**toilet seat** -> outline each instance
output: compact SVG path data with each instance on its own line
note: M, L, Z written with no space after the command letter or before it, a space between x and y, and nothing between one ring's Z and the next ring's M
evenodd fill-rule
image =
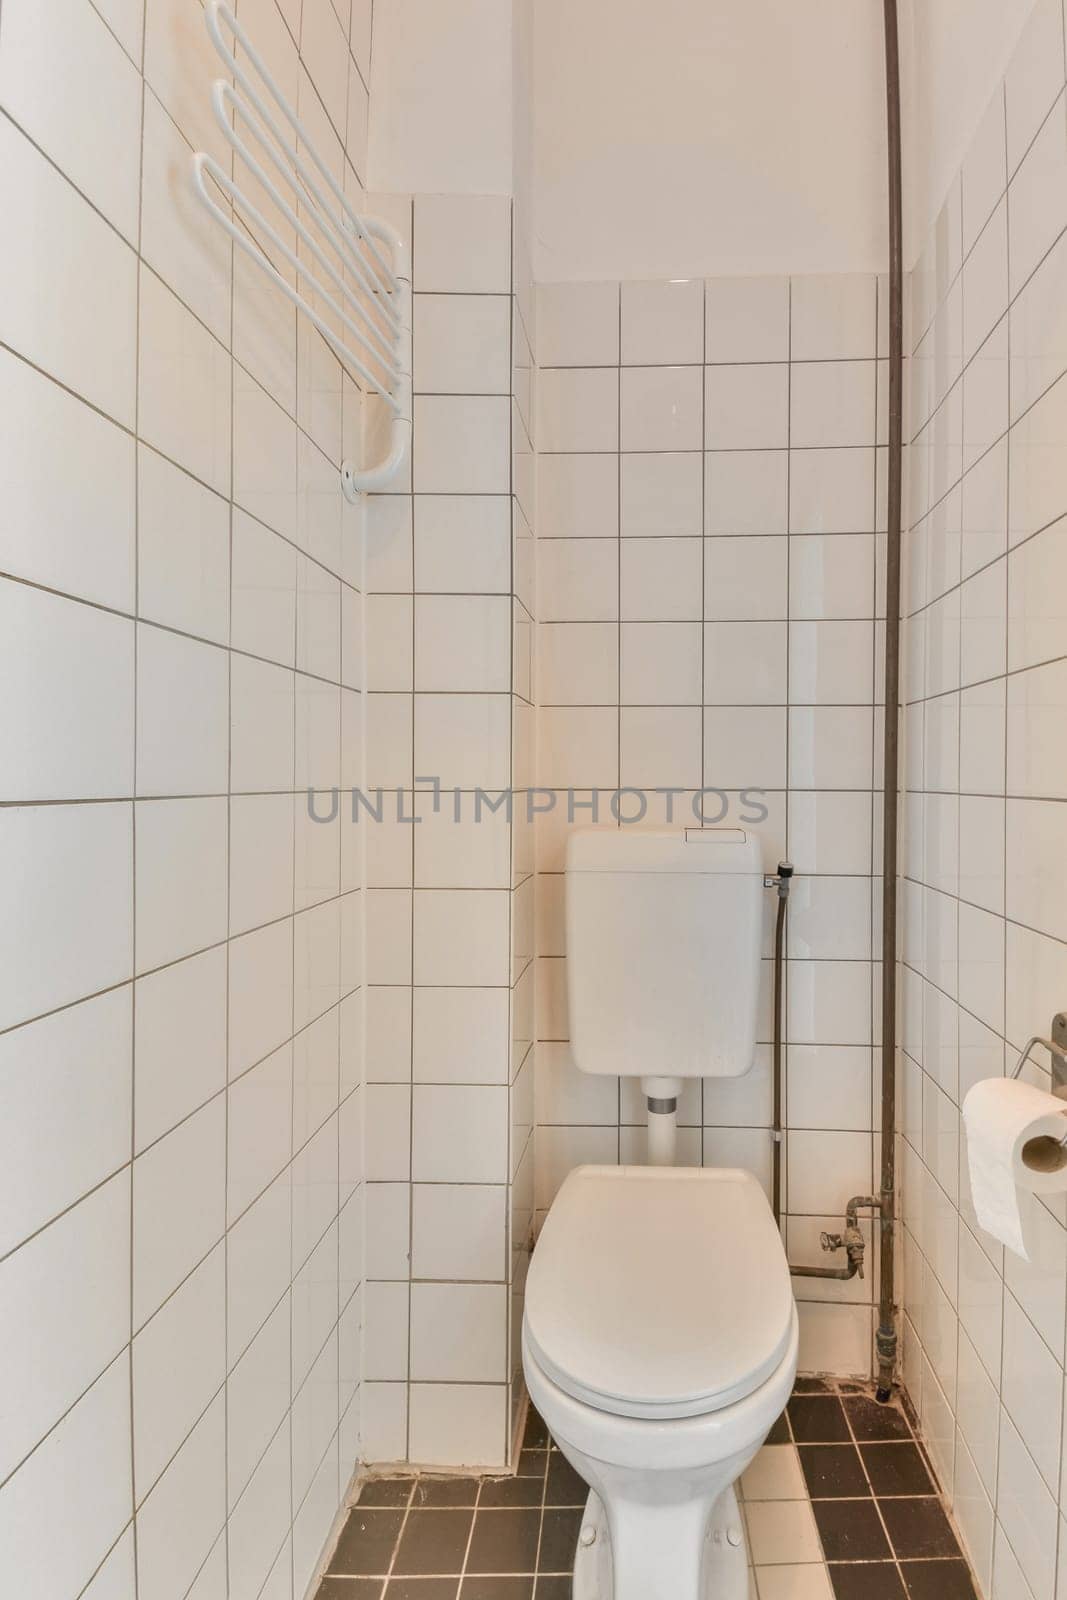
M789 1272L781 1240L763 1190L751 1173L736 1169L589 1167L572 1170L554 1201L534 1252L526 1287L525 1339L541 1370L565 1393L591 1407L621 1416L657 1420L704 1416L738 1402L760 1387L783 1362L793 1335L795 1311Z

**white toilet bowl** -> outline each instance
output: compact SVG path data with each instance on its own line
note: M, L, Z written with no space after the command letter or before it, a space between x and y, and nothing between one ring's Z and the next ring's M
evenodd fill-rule
M575 1600L721 1600L744 1600L748 1586L747 1551L733 1487L789 1400L797 1365L798 1322L784 1252L762 1189L749 1173L723 1169L579 1168L568 1177L549 1215L531 1265L523 1327L523 1362L530 1395L559 1446L592 1490L581 1533L574 1579Z

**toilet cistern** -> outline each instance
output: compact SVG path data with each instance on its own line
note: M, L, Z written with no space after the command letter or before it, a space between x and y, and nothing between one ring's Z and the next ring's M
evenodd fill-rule
M758 837L741 828L646 830L587 829L570 835L566 861L568 988L572 1053L580 1071L638 1078L646 1103L649 1165L673 1165L677 1155L677 1106L686 1079L739 1075L750 1070L755 1052L763 907L762 857Z

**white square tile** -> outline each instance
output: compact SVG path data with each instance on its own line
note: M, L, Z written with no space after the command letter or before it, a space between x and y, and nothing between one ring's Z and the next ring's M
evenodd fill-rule
M873 698L874 626L869 622L823 621L790 623L789 632L789 690L791 704L869 704Z
M621 288L621 360L625 365L661 365L702 362L703 356L704 320L704 283L697 279L657 282L626 282ZM538 337L540 344L541 328L539 324Z
M227 801L221 798L145 800L138 804L136 822L137 873L136 882L137 970L142 973L220 941L226 936L227 871Z
M790 786L804 788L868 789L871 785L873 770L873 715L870 709L846 706L792 707L789 714L790 734Z
M784 707L710 707L704 712L704 783L721 790L746 789L776 789L785 787L786 765L786 715Z
M509 489L509 403L504 396L425 396L416 397L414 409L415 457L415 491L421 493L507 493Z
M132 250L17 127L9 118L0 131L0 163L6 175L5 209L9 227L0 276L0 336L6 344L127 427L133 427L136 377L136 259ZM86 137L75 122L70 134L84 147ZM126 79L129 71L116 63L116 70ZM126 169L121 161L115 174Z
M420 691L501 693L510 686L511 601L501 596L418 596L415 601L415 688Z
M133 720L133 626L127 620L19 583L0 583L0 675L8 687L0 714L0 734L5 750L5 796L12 800L46 800L126 796L132 792Z
M232 598L232 647L291 666L295 657L296 603L296 555L291 545L236 508L233 514Z
M814 449L794 452L790 461L790 531L795 534L856 533L873 531L875 524L875 453L873 449Z
M228 643L230 624L230 559L229 512L226 502L152 450L141 445L138 458L138 615L218 643ZM256 529L265 538L272 537L263 529ZM235 535L235 568L238 542Z
M627 621L621 627L621 686L616 692L623 705L695 705L700 703L701 685L701 627L695 622L644 623Z
M704 530L707 535L756 535L785 534L789 528L789 457L786 451L742 451L709 452L705 458L705 493Z
M502 1186L476 1185L413 1185L412 1272L416 1278L456 1280L501 1279L504 1269L505 1212L505 1191Z
M580 539L544 540L538 542L538 618L543 622L583 621L588 622L616 620L618 613L618 545L599 539Z
M719 622L704 626L704 701L710 705L783 704L786 699L787 669L787 625L783 622Z
M293 908L294 835L294 808L292 795L235 796L230 803L231 835L230 862L230 934L242 933L291 913Z
M0 470L5 486L6 513L0 535L0 559L6 572L126 611L133 610L136 504L134 443L126 433L13 354L0 350ZM55 473L54 439L63 438L65 474ZM67 493L67 475L81 486L77 497Z
M229 747L228 705L229 661L225 650L144 624L137 629L137 794L162 796L219 794L226 791Z
M133 1376L135 1493L143 1499L219 1388L225 1375L225 1277L223 1248L219 1245L135 1338L132 1349Z
M584 707L541 707L537 716L540 770L538 774L541 784L550 788L587 787L599 788L613 786L618 780L618 716L614 708Z
M620 602L622 618L627 621L698 621L701 613L702 541L698 539L635 539L627 539L621 546Z
M876 278L866 274L833 274L793 277L790 287L791 354L793 361L862 359L874 357L876 350Z
M856 618L872 615L874 603L875 559L873 534L848 535L800 535L791 540L789 554L789 606L791 618Z
M582 368L560 369L545 368L540 371L538 386L538 448L545 452L611 452L619 448L619 371L613 368Z
M133 1178L133 1286L135 1327L139 1329L220 1238L225 1225L225 1106L221 1098L215 1099L135 1160Z
M508 1392L505 1385L481 1384L475 1385L436 1383L411 1385L410 1459L429 1465L454 1465L457 1460L470 1467L501 1467L507 1458Z
M0 813L0 864L14 892L8 896L0 926L0 1017L5 1028L130 978L133 964L133 865L132 808L128 803L96 806L7 808ZM49 961L42 965L38 952L49 950Z
M743 1475L741 1487L745 1501L768 1501L803 1500L807 1498L807 1492L796 1448L791 1445L768 1445L763 1446Z
M140 979L136 984L135 1059L135 1150L143 1150L224 1086L226 1079L227 960L225 948L219 947Z
M460 1182L498 1184L505 1181L507 1165L507 1089L503 1087L442 1087L418 1084L413 1091L412 1174L415 1182Z
M130 1149L132 1063L131 992L128 986L7 1033L0 1044L0 1104L0 1198L3 1202L0 1247L4 1254L125 1163Z
M619 532L619 457L612 454L593 454L549 455L539 454L537 458L537 517L539 537L545 540L580 537L617 537ZM636 462L641 458L629 458L625 466Z
M415 295L413 312L414 386L417 393L464 394L505 394L509 389L510 300L505 295Z
M168 1582L183 1590L194 1580L205 1550L209 1550L225 1522L225 1401L219 1395L183 1446L138 1512L137 1566L139 1587L148 1592Z
M285 1044L231 1084L228 1099L227 1164L227 1217L231 1225L274 1182L289 1162L292 1146L292 1096L293 1090L292 1045Z
M790 396L791 414L789 442L793 448L860 445L874 442L875 422L875 363L862 361L821 361L817 362L794 362L790 370Z
M414 1381L485 1383L507 1378L507 1327L508 1291L504 1284L414 1284L411 1291L411 1376Z
M44 1587L60 1592L82 1591L132 1515L130 1440L129 1364L125 1356L113 1362L49 1435L10 1482L7 1491L8 1505L0 1533L0 1560L6 1573L29 1574ZM44 1511L52 1494L70 1495L74 1516L63 1540L50 1537Z
M412 1070L415 1081L437 1083L505 1082L507 1072L509 1020L507 990L492 988L422 987L414 989L411 1036Z
M787 541L784 537L752 537L740 538L713 537L704 541L704 615L706 620L775 620L785 618L787 610Z
M113 1360L128 1337L129 1297L128 1253L129 1205L128 1178L116 1177L32 1239L5 1262L3 1270L4 1334L10 1365L2 1386L6 1423L0 1461L6 1474L11 1473L105 1366ZM70 1338L71 1321L76 1321L79 1338Z
M231 362L225 350L149 269L142 267L140 278L138 428L141 437L220 494L227 494L230 486Z
M220 231L202 204L189 171L189 144L154 94L144 96L144 125L141 167L140 248L142 259L223 344L230 345L233 268L233 252L225 231ZM246 262L243 271L255 271L250 262Z
M420 694L414 698L414 741L415 763L419 773L440 778L443 787L481 788L494 791L507 787L510 777L510 695L452 695ZM394 742L391 737L383 760L372 759L370 773L373 782L396 782L396 757L390 753ZM375 702L387 702L394 697L370 696L368 732L382 720ZM411 752L410 733L406 751ZM402 726L404 718L398 716L397 723Z
M508 982L508 895L501 891L473 890L417 890L414 899L414 980L418 984L494 985Z
M658 366L625 369L621 375L620 443L623 451L680 451L699 450L702 438L702 411L701 372L697 367Z
M619 699L619 629L616 623L546 623L539 624L537 632L538 664L538 702L545 705L616 705Z
M706 327L705 360L714 363L785 361L789 355L789 284L787 278L710 278L706 285Z
M620 781L624 786L647 789L670 786L691 789L698 788L701 763L701 715L698 706L688 707L624 707L620 713Z
M414 583L418 593L506 593L510 588L511 556L510 506L506 496L419 496L415 502L414 535Z
M619 460L621 504L621 537L678 536L700 535L702 529L703 501L703 456L698 452L627 453Z
M508 197L492 195L418 195L414 205L415 253L414 287L419 291L477 293L508 293L511 288L511 205Z
M759 364L709 367L705 371L705 397L704 434L706 447L711 450L772 449L784 447L788 443L789 423L789 370L786 364Z
M616 366L619 361L619 285L615 283L540 283L536 289L537 354L541 368Z

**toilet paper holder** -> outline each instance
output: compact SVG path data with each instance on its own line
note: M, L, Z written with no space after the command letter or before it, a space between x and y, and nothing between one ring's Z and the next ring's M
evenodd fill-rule
M1061 1011L1052 1018L1051 1037L1035 1035L1029 1040L1010 1075L1013 1080L1018 1078L1036 1046L1041 1045L1048 1051L1051 1059L1052 1094L1067 1100L1067 1011Z

